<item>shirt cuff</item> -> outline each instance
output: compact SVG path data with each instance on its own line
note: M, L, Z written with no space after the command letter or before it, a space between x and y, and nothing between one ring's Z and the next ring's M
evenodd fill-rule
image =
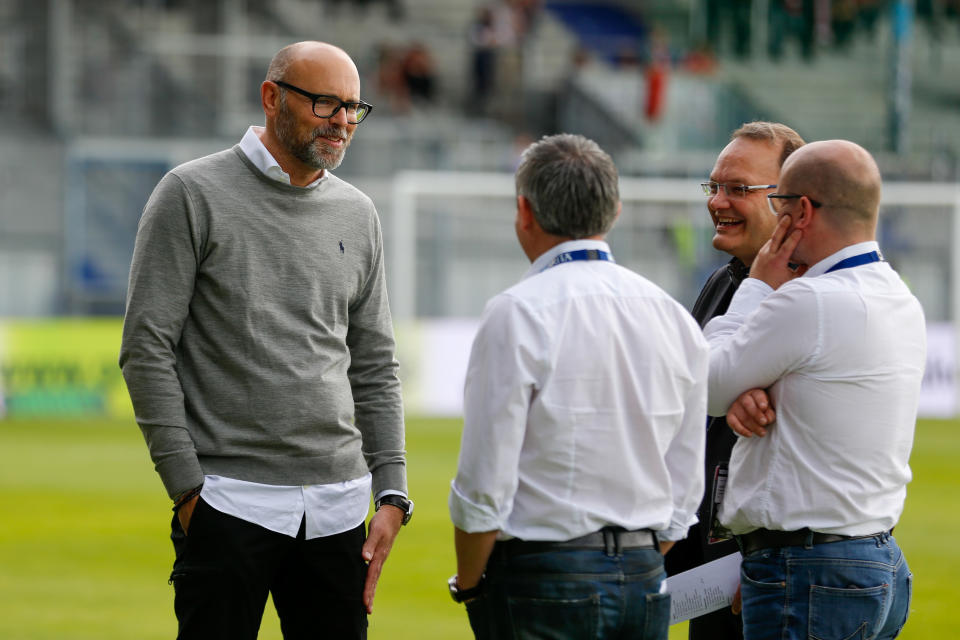
M666 529L662 530L656 532L658 540L675 542L686 538L688 533L689 527L671 525L671 526Z
M397 490L390 489L386 489L379 492L374 496L374 503L380 500L384 497L390 495L399 495L403 497L408 499L409 497L405 492Z
M657 532L658 540L675 542L686 538L690 527L699 522L699 518L694 513L686 524L682 524L675 522L671 522L667 528Z
M485 532L502 529L501 519L494 509L488 506L479 505L469 500L459 491L454 482L451 482L451 489L448 502L451 519L454 525L459 529L467 533L474 533Z
M374 496L379 497L388 493L395 493L406 496L407 487L406 476L406 466L404 462L379 465L372 473L372 491Z
M155 467L170 498L174 499L181 494L203 484L205 476L194 452L183 452L175 455L165 456L155 462Z

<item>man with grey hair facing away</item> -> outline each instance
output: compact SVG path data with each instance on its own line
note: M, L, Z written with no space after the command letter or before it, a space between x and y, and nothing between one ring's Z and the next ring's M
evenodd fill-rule
M610 157L593 142L581 136L564 134L544 138L524 150L516 176L516 236L531 265L522 281L488 301L471 352L465 384L465 420L457 474L448 501L455 530L457 573L448 583L454 601L465 602L473 632L479 639L527 637L666 639L671 598L660 590L665 576L662 555L693 524L702 491L707 348L698 326L683 307L645 278L616 264L604 238L620 212L617 171Z
M161 180L144 209L133 255L120 363L150 454L175 508L171 533L176 555L172 575L180 639L256 639L267 596L272 594L285 638L365 638L377 580L400 526L408 520L413 505L407 500L403 418L392 324L386 295L380 225L370 198L329 172L338 166L357 126L372 108L361 100L357 67L343 50L321 42L301 42L284 48L273 58L260 91L265 127L251 127L235 147L176 167ZM378 510L364 529L372 492Z

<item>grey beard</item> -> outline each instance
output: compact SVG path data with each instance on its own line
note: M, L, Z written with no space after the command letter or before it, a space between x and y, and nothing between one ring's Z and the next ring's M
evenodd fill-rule
M333 150L325 154L317 143L318 138L324 135L342 135L342 130L337 127L318 127L312 131L308 140L290 140L289 131L279 131L281 140L287 143L288 150L298 159L312 168L323 170L334 170L341 164L346 148L346 144L341 150Z
M276 121L277 134L279 141L292 155L305 164L315 169L322 170L334 170L341 164L344 154L349 143L349 139L345 140L345 146L339 150L333 150L326 156L317 145L317 139L324 135L346 136L344 128L331 125L320 126L313 129L308 139L304 141L296 138L293 129L293 118L283 100L280 109L280 114Z

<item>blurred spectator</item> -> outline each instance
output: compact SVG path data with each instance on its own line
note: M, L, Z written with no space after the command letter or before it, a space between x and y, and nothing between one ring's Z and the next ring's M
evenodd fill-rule
M839 49L845 49L849 47L857 23L858 11L858 4L857 0L834 0L831 7L831 28L833 36L833 44Z
M494 84L498 41L492 9L485 6L478 9L477 13L468 30L468 41L471 47L471 85L467 108L468 113L476 115L486 114L488 100Z
M718 44L725 43L728 36L732 36L732 46L734 55L739 58L745 58L750 54L751 34L751 0L706 0L706 18L708 27L718 42L717 49L721 51L726 49ZM776 4L778 0L770 0L770 4Z
M667 91L668 77L671 66L671 57L667 32L659 27L653 30L650 45L650 60L645 70L646 94L644 113L647 120L651 122L657 121L661 117L667 101Z
M876 26L882 11L884 4L883 0L859 0L859 6L858 19L871 40L876 34ZM947 7L952 1L956 6L960 7L960 3L956 0L946 0Z
M471 49L470 58L470 85L466 108L467 113L473 115L489 115L494 109L501 118L510 121L518 116L513 100L521 89L521 76L523 65L523 46L536 23L542 8L542 0L499 0L485 3L479 7L468 29L467 38Z
M432 102L436 99L437 77L433 56L424 42L416 41L408 45L399 45L383 42L377 45L377 63L376 82L377 94L393 114L409 114L411 102L424 103Z
M708 42L700 42L687 53L683 61L683 68L690 73L708 75L713 73L716 69L717 64L715 56Z
M784 43L794 37L799 38L803 59L812 60L814 52L815 18L815 0L771 0L769 7L769 21L770 27L768 45L768 55L775 61L782 59Z
M943 37L944 19L946 16L947 8L945 0L916 0L915 5L915 10L917 21L925 24L927 32L933 42L940 43ZM860 14L867 14L865 10L861 9Z
M489 4L495 36L496 45L501 48L510 47L522 41L525 35L525 17L512 0L499 0Z
M421 42L414 42L406 51L401 64L401 71L408 95L415 102L424 102L429 103L434 101L436 90L436 71L434 61L428 48Z
M506 0L505 5L509 11L512 24L513 38L517 44L522 45L534 29L542 8L542 4L541 0Z
M383 42L377 45L377 62L376 87L378 96L386 102L386 106L392 113L397 114L408 113L410 106L410 101L408 88L404 75L402 50L389 43Z

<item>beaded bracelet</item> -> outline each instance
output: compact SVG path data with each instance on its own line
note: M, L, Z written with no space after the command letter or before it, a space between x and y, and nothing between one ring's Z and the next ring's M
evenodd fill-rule
M172 509L173 512L175 513L185 504L197 496L199 496L202 490L202 484L180 495L176 500Z

